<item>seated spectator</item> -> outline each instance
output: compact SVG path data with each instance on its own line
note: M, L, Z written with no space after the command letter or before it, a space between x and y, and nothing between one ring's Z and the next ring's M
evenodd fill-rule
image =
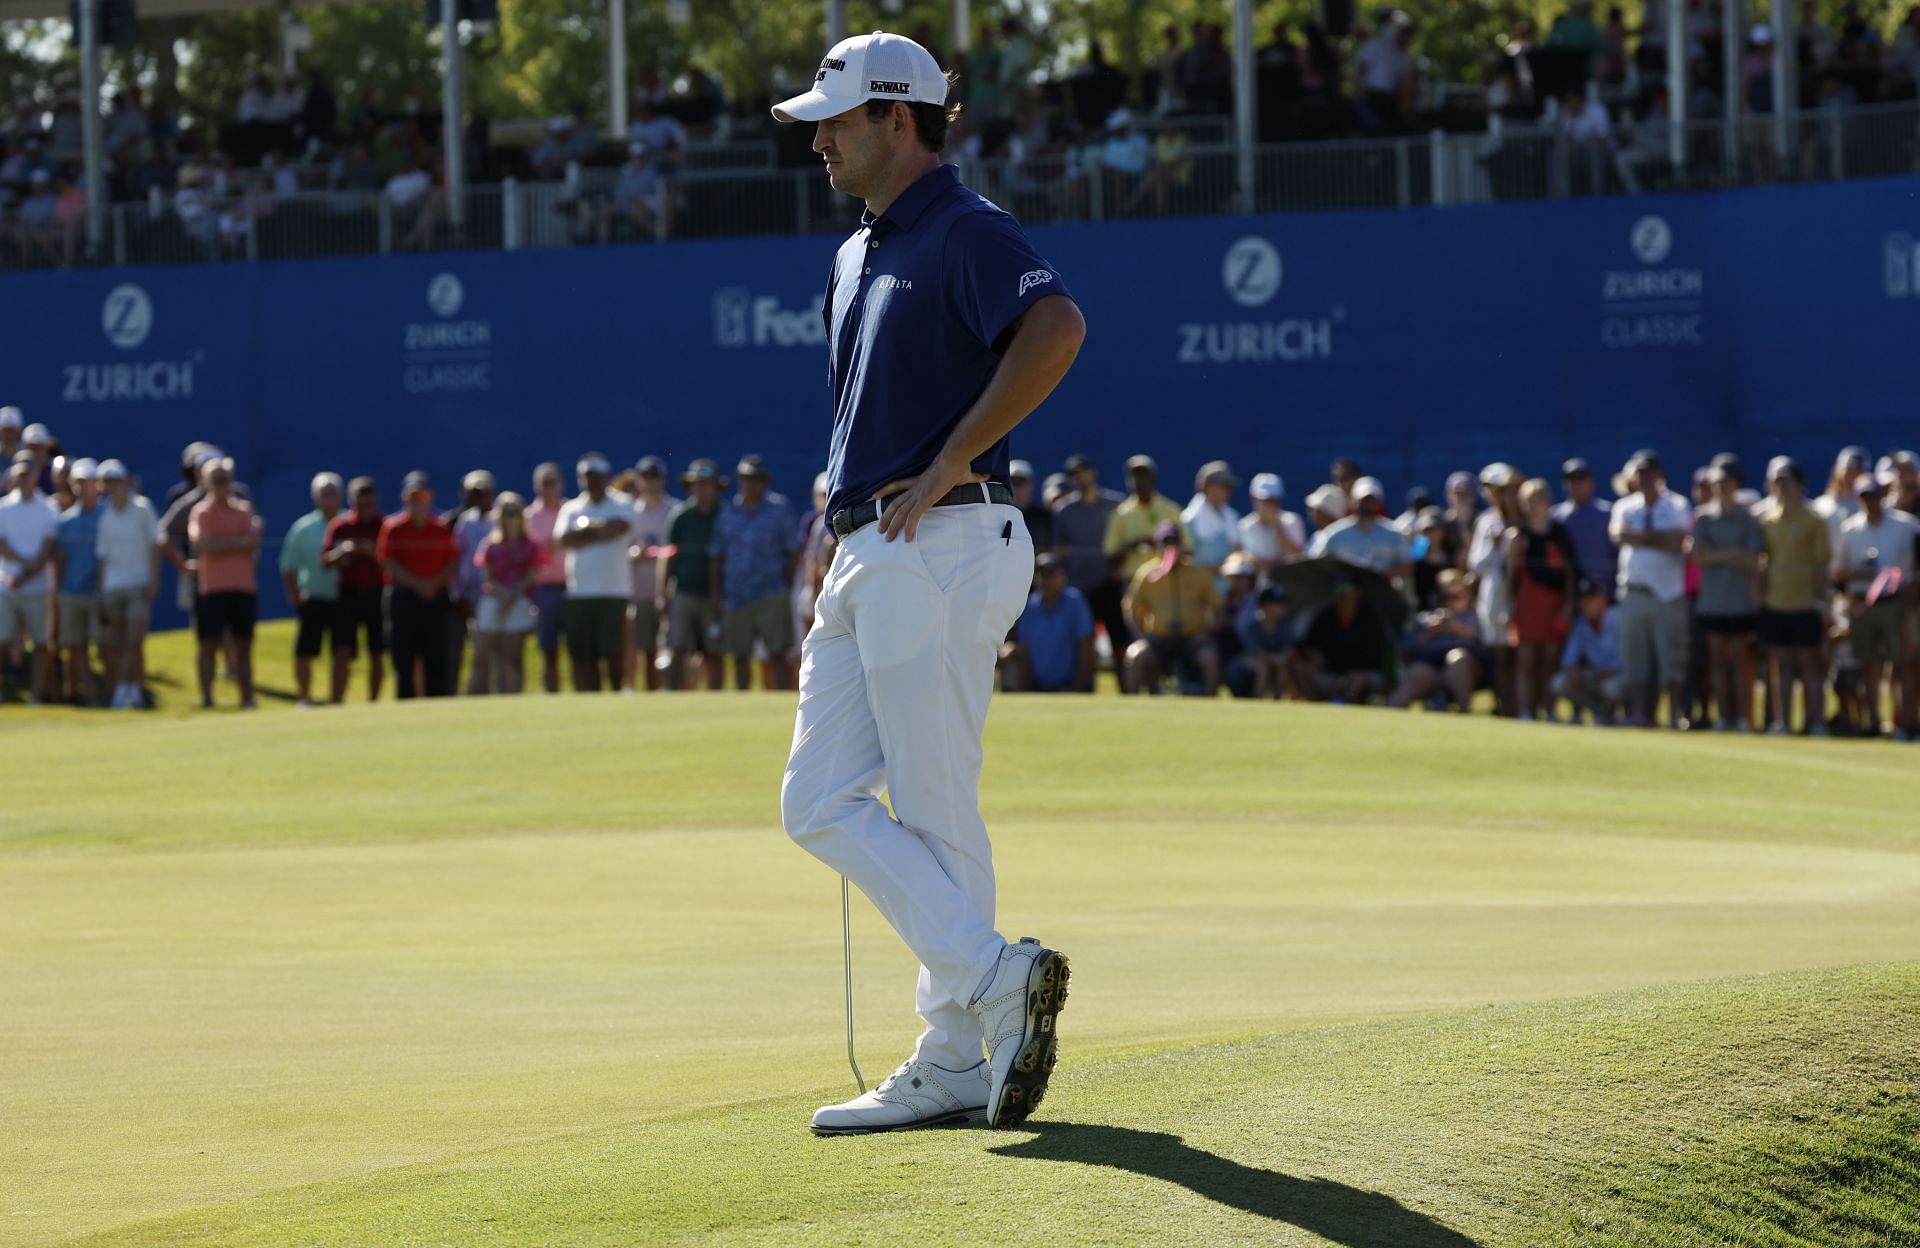
M1049 552L1036 558L1037 587L1015 625L1011 640L1001 648L1002 688L1008 691L1042 692L1092 692L1094 675L1093 616L1085 597L1067 583L1065 566L1058 556Z
M1301 557L1305 553L1307 538L1304 524L1297 514L1282 510L1285 495L1282 478L1272 472L1255 475L1250 485L1253 508L1252 513L1241 519L1238 526L1240 547L1254 562L1259 575L1263 580L1281 563Z
M1754 586L1764 545L1763 533L1754 515L1734 499L1738 480L1726 466L1709 468L1709 481L1714 491L1712 500L1696 512L1689 551L1700 570L1701 584L1695 607L1700 627L1705 635L1710 686L1717 709L1716 730L1747 732L1752 721L1753 651L1759 616Z
M1235 625L1242 648L1232 665L1240 670L1230 682L1237 688L1243 672L1249 696L1258 699L1304 698L1293 677L1294 632L1284 587L1274 585L1262 589L1240 608Z
M1353 514L1336 521L1317 534L1310 549L1313 556L1331 556L1390 577L1404 576L1411 568L1407 538L1385 520L1385 496L1380 481L1371 477L1362 477L1355 484L1352 496Z
M649 150L645 144L635 141L628 145L628 162L622 166L611 198L605 206L601 233L603 240L614 237L616 224L622 237L654 238L665 207Z
M1551 680L1551 697L1556 701L1563 698L1572 703L1567 723L1578 724L1584 711L1597 726L1615 724L1626 696L1626 678L1622 668L1619 622L1602 583L1584 578L1577 585L1578 610L1560 660L1560 670Z
M1216 694L1220 680L1219 657L1209 637L1221 598L1213 576L1195 565L1182 548L1182 531L1176 519L1163 520L1154 534L1160 552L1157 558L1150 557L1136 567L1123 602L1138 639L1126 651L1123 680L1126 691L1159 693L1162 680L1172 673L1184 687L1210 697Z
M1403 639L1399 680L1387 704L1403 708L1443 693L1449 695L1459 713L1467 713L1485 668L1478 617L1468 576L1454 567L1441 571L1436 580L1436 606L1416 616Z
M423 248L431 242L435 229L445 215L444 190L436 185L434 176L410 153L404 157L401 168L387 182L383 192L395 211L398 224L411 224L398 243L402 248Z
M1197 474L1195 493L1181 515L1191 542L1193 560L1199 566L1217 571L1239 547L1239 516L1229 503L1238 482L1227 462L1215 460L1203 465Z
M566 166L572 158L573 120L568 116L557 116L548 122L548 137L533 149L530 158L533 176L540 180L560 180L566 174Z
M18 244L20 262L24 267L33 264L36 251L50 263L59 264L58 246L60 235L58 220L59 193L55 188L53 176L47 168L41 167L30 172L28 193L17 209L14 231Z
M1332 601L1318 609L1299 644L1300 681L1312 699L1340 703L1365 703L1385 691L1387 650L1386 625L1377 612L1365 602L1352 580L1334 583Z
M1565 527L1551 518L1551 493L1546 481L1537 478L1526 481L1518 490L1522 522L1508 532L1506 580L1513 593L1508 642L1514 650L1516 711L1519 719L1551 718L1553 705L1546 689L1568 630L1574 608L1577 557Z
M683 172L688 142L685 129L675 117L659 113L653 95L643 90L636 90L633 113L628 135L629 142L643 144L648 150L656 175L669 183Z

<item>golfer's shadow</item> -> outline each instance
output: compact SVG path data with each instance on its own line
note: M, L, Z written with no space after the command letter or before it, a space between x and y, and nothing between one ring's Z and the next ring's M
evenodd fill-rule
M1474 1240L1384 1195L1321 1178L1301 1178L1251 1167L1188 1145L1177 1135L1110 1126L1043 1121L1028 1123L1023 1129L1034 1132L1032 1139L990 1148L993 1153L1011 1157L1069 1162L1114 1168L1176 1184L1221 1205L1296 1226L1349 1248L1479 1248Z

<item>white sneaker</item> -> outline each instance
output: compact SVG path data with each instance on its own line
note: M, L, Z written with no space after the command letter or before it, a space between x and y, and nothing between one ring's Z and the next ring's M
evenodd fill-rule
M1065 1003L1070 975L1067 958L1027 936L1004 949L992 980L971 1008L985 1035L991 1081L987 1110L990 1127L1012 1126L1024 1121L1043 1099L1057 1056L1056 1019Z
M917 1059L909 1059L884 1082L862 1095L844 1103L818 1108L811 1121L810 1130L819 1136L865 1134L978 1121L984 1119L989 1090L988 1063L983 1061L967 1071L954 1072Z

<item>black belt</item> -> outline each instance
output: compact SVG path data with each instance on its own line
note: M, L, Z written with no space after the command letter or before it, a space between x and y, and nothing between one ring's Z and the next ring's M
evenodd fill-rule
M931 505L937 507L987 503L1011 505L1014 498L1010 487L997 481L958 485ZM838 510L831 518L831 527L837 539L843 539L859 529L878 520L882 511L882 504L899 496L895 494L882 501L869 500Z

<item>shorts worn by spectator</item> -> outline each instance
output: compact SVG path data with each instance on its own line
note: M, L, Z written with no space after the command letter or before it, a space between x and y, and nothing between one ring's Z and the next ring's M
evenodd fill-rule
M603 686L614 693L622 687L626 665L627 611L632 587L628 551L633 523L633 500L610 490L611 466L603 455L591 453L581 458L576 468L581 493L561 507L555 525L555 540L565 553L567 600L564 616L567 647L571 659L576 691L599 691Z
M800 547L794 511L784 496L769 491L770 476L761 457L749 454L736 467L741 492L719 513L713 533L710 555L714 588L721 592L726 611L724 627L727 651L735 657L736 686L745 690L751 684L750 660L756 641L765 646L772 689L789 688L787 652L793 641L786 598Z

